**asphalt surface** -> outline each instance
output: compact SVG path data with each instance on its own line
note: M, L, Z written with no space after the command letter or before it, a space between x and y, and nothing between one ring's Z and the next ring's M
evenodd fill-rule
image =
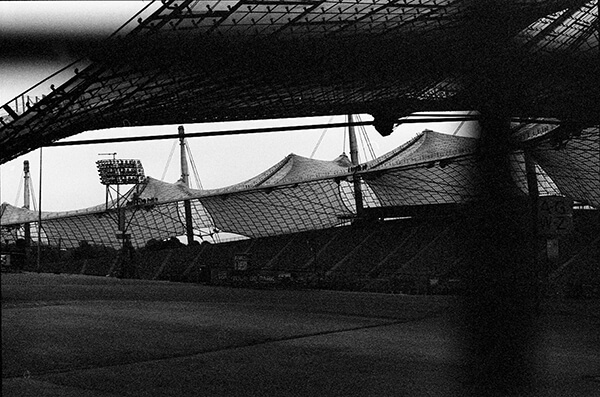
M236 289L156 281L132 280L85 276L23 273L2 275L2 396L459 396L469 394L469 380L465 378L464 328L461 322L461 304L457 298L339 292ZM535 346L536 367L533 396L600 396L600 303L596 301L554 301L546 305L539 323L538 342Z

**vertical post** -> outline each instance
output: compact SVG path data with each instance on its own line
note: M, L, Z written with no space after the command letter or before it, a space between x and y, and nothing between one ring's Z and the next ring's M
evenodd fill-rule
M538 259L539 244L538 243L538 202L539 194L536 169L530 150L526 149L524 154L527 180L529 199L531 246L532 250L532 266L536 273L537 288L536 299L536 311L540 310L541 301L544 293L544 273L540 266Z
M178 129L180 144L180 153L181 175L181 179L184 184L189 188L189 174L187 160L185 135L183 126L179 126ZM191 245L194 240L191 208L191 204L189 200L185 200L184 203L185 219L186 229L186 233L188 245Z
M30 199L31 195L30 190L30 168L29 161L25 160L23 164L24 168L24 203L23 208L30 209ZM24 228L25 246L28 247L31 245L31 227L30 223L24 224Z
M361 182L360 176L358 174L358 168L359 162L357 143L355 131L353 126L351 125L353 121L352 115L348 113L349 133L349 139L351 162L354 167L353 183L356 208L356 214L359 219L363 213L363 202Z
M471 386L467 390L472 396L491 395L530 395L533 375L533 352L535 348L533 303L535 298L535 273L531 266L531 250L527 199L520 196L511 176L510 152L511 150L509 117L489 111L482 112L480 145L478 155L478 171L481 183L478 202L474 203L470 215L464 219L465 225L460 232L465 234L468 252L465 261L468 270L465 275L468 291L465 301L465 352L467 356L467 377Z
M184 127L179 125L178 130L180 145L180 158L181 178L182 182L189 188L189 174L187 160L187 156L185 148L186 144L185 139Z
M118 231L125 233L125 221L123 211L122 213L120 198L121 198L120 193L120 184L117 184L117 188L116 190L117 192L116 197L117 213L117 217Z
M42 151L43 147L40 147L39 166L39 186L38 201L39 199L38 206L38 228L37 235L38 233L37 240L37 260L36 269L38 273L41 268L41 244L42 222Z
M537 175L535 165L533 161L532 156L529 150L525 150L524 154L529 196L530 200L530 209L532 225L532 229L537 235L537 207L539 194L537 180Z
M127 269L129 265L126 250L126 240L125 242L126 228L125 215L123 209L121 208L120 191L120 182L118 182L117 187L117 192L116 196L117 204L117 221L118 231L120 232L121 244L121 261L117 276L119 278L126 278L127 273Z

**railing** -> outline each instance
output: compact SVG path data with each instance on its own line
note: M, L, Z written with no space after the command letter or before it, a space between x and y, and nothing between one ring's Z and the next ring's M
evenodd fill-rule
M52 92L55 86L58 87L66 82L75 75L77 70L75 66L79 67L81 71L85 66L89 65L89 61L80 59L71 63L52 74L1 106L0 107L0 127L9 123L18 118L26 112L34 105L42 100Z
M28 108L32 105L38 102L46 95L37 96L33 96L22 94L11 102L7 103L16 113L20 114L24 112Z
M41 100L52 92L54 86L58 87L68 81L77 73L76 67L81 70L90 65L90 62L82 58L72 62L64 67L7 102L0 106L0 128L8 124L21 116L32 106ZM110 38L119 34L126 35L130 31L138 25L133 21L137 18L145 18L148 14L153 13L165 6L160 2L156 2L152 0L108 37ZM48 84L47 88L42 88L41 84Z

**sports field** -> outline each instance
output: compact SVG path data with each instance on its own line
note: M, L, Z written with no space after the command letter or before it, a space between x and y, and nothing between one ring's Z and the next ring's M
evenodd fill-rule
M2 275L2 396L440 396L469 394L469 386L464 376L464 330L459 320L461 308L457 298L315 291L233 289L189 284L70 275L22 273ZM535 394L542 396L600 396L600 305L598 301L553 302L545 305L539 324L539 342L534 346L536 359Z

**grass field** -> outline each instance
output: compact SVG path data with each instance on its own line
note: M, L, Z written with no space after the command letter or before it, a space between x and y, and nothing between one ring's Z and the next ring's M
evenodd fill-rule
M464 376L464 330L460 321L461 305L457 297L391 295L307 290L303 291L234 289L190 284L84 276L24 273L2 275L2 396L440 396L469 394L469 385ZM541 396L600 396L600 303L596 301L553 301L546 304L538 326L538 342L534 347L536 360L534 394Z

